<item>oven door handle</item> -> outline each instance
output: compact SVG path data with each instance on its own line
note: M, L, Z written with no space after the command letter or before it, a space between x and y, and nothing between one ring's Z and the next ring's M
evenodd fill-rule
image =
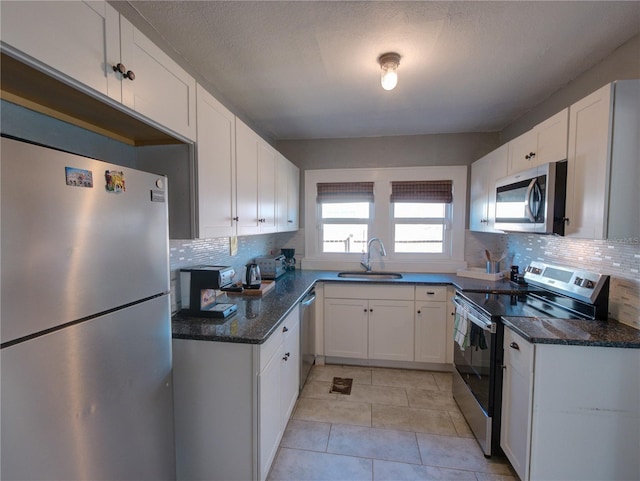
M472 312L455 298L453 298L453 302L456 306L456 311L461 310L466 310L467 314L467 320L471 322L485 331L488 331L492 333L496 333L496 324L490 320L486 321L482 319Z

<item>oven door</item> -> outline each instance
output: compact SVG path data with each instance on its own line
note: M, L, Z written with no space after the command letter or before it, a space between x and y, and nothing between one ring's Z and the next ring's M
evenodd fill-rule
M460 319L466 318L466 322L458 322L464 326L462 346L460 342L461 337L454 341L454 362L455 368L487 416L491 417L493 413L493 397L491 391L494 384L495 369L494 358L496 324L492 322L490 317L485 316L472 307L455 298L456 310L456 316L460 316Z

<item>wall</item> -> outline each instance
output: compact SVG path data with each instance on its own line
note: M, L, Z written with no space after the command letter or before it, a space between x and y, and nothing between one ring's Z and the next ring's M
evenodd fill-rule
M638 34L613 52L605 59L579 76L568 84L553 94L546 100L506 127L500 134L501 143L505 143L530 129L537 124L595 91L606 84L615 80L632 79L640 78L640 34Z

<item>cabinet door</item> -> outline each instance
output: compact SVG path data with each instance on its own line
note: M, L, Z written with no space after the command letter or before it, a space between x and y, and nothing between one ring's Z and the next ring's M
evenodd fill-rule
M373 359L404 361L413 361L414 337L414 327L413 302L388 300L370 300L368 305L369 309L369 335L368 358Z
M89 87L102 94L112 96L117 102L121 100L120 79L112 69L120 60L119 15L114 8L102 1L88 2L29 2L13 1L0 3L1 37L3 42L50 67L63 77Z
M503 394L502 399L501 447L517 473L521 480L528 480L529 454L531 427L533 379L533 346L509 329L505 329L504 346Z
M331 356L363 359L367 359L368 301L355 299L331 299L325 299L324 306L325 341L324 350L326 356Z
M258 376L259 395L258 402L258 418L259 430L258 461L260 480L265 480L267 476L273 459L277 451L279 441L282 435L283 427L281 412L281 393L283 353L282 343Z
M274 148L269 145L261 139L259 139L258 150L258 215L259 229L260 233L269 233L276 232L277 228L276 221L276 171L277 153Z
M276 182L277 184L277 229L279 232L290 231L298 230L299 177L299 168L292 163L282 155L278 153Z
M300 345L299 312L297 309L290 314L285 322L289 330L284 336L283 349L284 354L282 363L282 388L281 409L283 428L284 429L295 405L299 392L300 370Z
M122 79L122 103L159 124L191 140L196 139L196 81L166 54L139 31L124 17L120 15L121 55L121 63L135 74L135 79Z
M507 175L508 150L508 144L505 144L472 164L470 192L470 211L469 228L474 231L489 232L497 232L494 228L495 218L495 184L497 180Z
M249 235L259 233L258 214L258 135L236 117L236 189L237 235Z
M567 158L568 124L569 111L565 109L542 122L526 133L509 142L509 153L508 174L515 173L547 163L560 161Z
M198 84L197 89L197 157L198 207L198 238L226 237L235 235L235 224L233 220L235 207L235 120L234 115Z
M415 362L422 362L445 363L446 359L447 343L452 341L447 338L447 302L416 302L415 333Z
M532 161L532 167L547 163L560 161L567 158L568 132L568 125L569 109L566 108L538 125L535 129L537 140L536 154Z
M601 239L605 237L606 215L606 202L608 192L606 180L608 176L610 114L611 96L611 85L608 85L570 106L569 139L567 177L566 215L568 219L565 228L565 235L590 239Z
M533 129L508 142L508 174L516 173L533 167L533 160L535 158L537 146L536 144L537 140L536 133Z

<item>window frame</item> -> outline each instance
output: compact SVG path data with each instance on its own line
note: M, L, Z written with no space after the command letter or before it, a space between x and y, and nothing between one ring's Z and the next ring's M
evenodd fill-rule
M317 182L341 182L374 181L374 200L370 208L371 216L368 229L368 238L377 237L383 241L387 250L387 256L383 258L372 254L373 269L389 270L396 269L408 272L451 272L466 267L464 260L464 246L467 194L467 176L468 166L426 166L418 167L306 170L305 174L304 213L305 217L304 226L305 251L303 265L304 269L360 270L361 253L322 253L322 241L320 205L316 202ZM418 180L452 180L453 200L449 205L450 215L446 231L449 248L447 254L405 253L394 253L394 232L395 226L390 198L391 190L391 181Z
M394 255L401 257L427 256L431 258L449 259L452 253L451 234L452 217L453 211L451 204L444 203L444 217L427 217L395 218L395 208L396 202L390 202L390 211L391 243L390 248ZM443 252L435 253L401 252L396 252L396 224L416 224L443 225Z

